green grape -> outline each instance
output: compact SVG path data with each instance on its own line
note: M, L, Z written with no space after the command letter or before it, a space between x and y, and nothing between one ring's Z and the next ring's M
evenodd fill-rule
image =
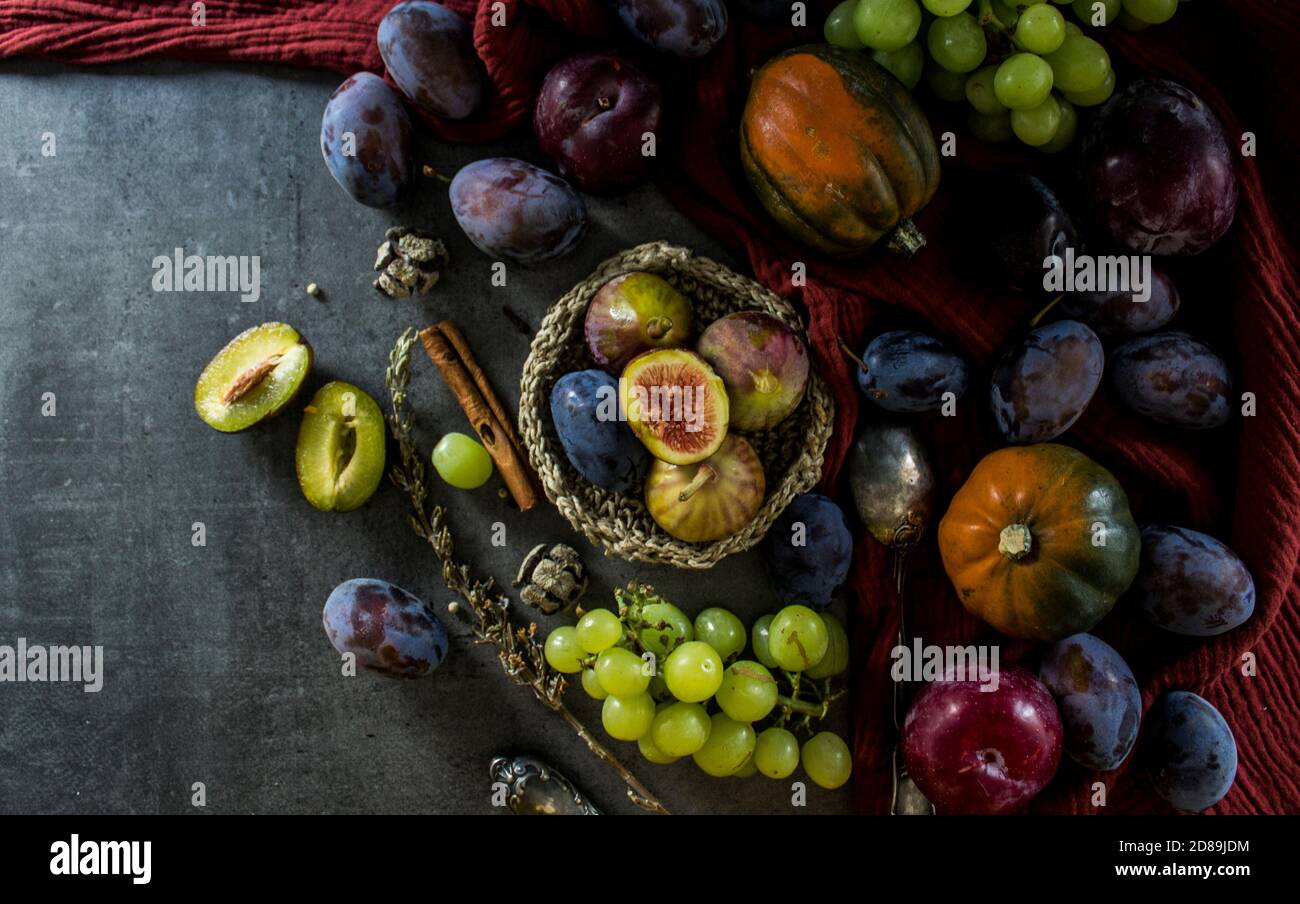
M740 654L744 650L747 639L747 633L743 622L728 610L718 607L711 607L703 610L697 615L694 624L695 638L711 646L724 662Z
M694 640L694 631L690 620L681 609L670 603L652 603L642 607L640 614L643 626L638 633L638 637L643 647L653 653L662 661L678 643Z
M1082 22L1089 25L1099 27L1114 24L1122 8L1122 0L1074 0L1072 7L1075 15Z
M653 742L651 732L646 732L637 741L638 749L645 759L653 764L666 765L677 761L678 757L669 756L657 748Z
M1041 4L1031 6L1022 13L1015 27L1014 34L1014 42L1021 48L1032 53L1043 54L1055 51L1063 43L1066 33L1066 22L1062 13L1050 5Z
M724 777L732 775L754 752L756 740L753 728L747 723L735 721L724 713L715 713L711 718L711 726L707 741L692 757L698 767L711 776Z
M920 8L914 0L859 0L853 15L853 22L859 39L865 46L878 50L898 50L913 40L919 30L922 18Z
M601 685L609 694L627 697L647 692L650 676L643 667L645 663L632 651L619 647L612 647L601 652L596 662L595 671Z
M818 663L804 673L808 676L818 680L840 675L849 667L849 640L843 624L831 613L825 612L820 615L828 631L828 645L826 653Z
M995 114L984 114L972 109L967 114L967 126L972 135L982 142L989 144L999 143L1008 140L1014 136L1011 124L1009 111Z
M1116 77L1113 70L1109 70L1104 81L1096 88L1091 91L1083 92L1064 92L1065 98L1075 105L1088 107L1100 105L1110 98L1116 88Z
M836 734L826 731L815 735L804 744L801 755L804 769L812 781L821 787L832 790L840 787L848 781L852 767L852 760L849 749L843 740Z
M1116 21L1119 26L1124 29L1131 32L1140 32L1150 27L1150 24L1135 17L1125 9L1121 12Z
M760 772L773 779L783 779L793 774L799 763L800 750L798 741L795 735L787 729L779 727L769 727L758 735L753 757L755 764Z
M864 45L858 36L853 21L854 12L857 6L858 0L843 0L830 13L825 21L823 31L825 39L830 44L848 49L862 49Z
M672 695L667 686L666 681L661 673L657 673L651 677L648 687L648 691L654 699L658 702L668 701L673 699Z
M545 660L560 673L571 674L579 672L582 668L581 661L585 654L577 641L577 632L573 626L564 626L552 630L546 638L544 649Z
M927 33L927 45L931 58L943 68L956 73L965 73L974 70L986 58L987 44L983 30L972 15L963 13L952 17L935 19L931 24Z
M965 84L965 96L975 110L984 114L993 114L1004 112L1007 108L996 97L994 85L994 77L999 67L995 65L990 65L978 69L967 78Z
M1052 70L1054 87L1063 92L1086 92L1098 87L1103 82L1110 67L1110 60L1104 48L1097 41L1082 35L1068 35L1059 49L1045 58Z
M757 619L751 629L751 645L755 655L760 663L769 668L777 667L776 661L771 656L768 643L769 637L769 628L773 615L765 615Z
M732 777L741 778L747 778L757 773L757 769L752 753L739 768L732 773Z
M924 68L925 56L920 42L914 40L899 50L893 51L872 51L871 56L874 61L890 72L904 84L911 92L919 82Z
M926 75L927 81L935 95L941 100L948 102L959 102L966 99L965 90L966 75L952 72L940 66L933 65L926 68Z
M996 72L993 85L996 98L1004 107L1014 110L1036 108L1051 92L1054 77L1052 67L1042 58L1032 53L1015 53L1000 64Z
M584 668L581 674L581 684L585 692L592 698L596 700L604 700L609 694L600 683L599 679L595 672L594 668Z
M1058 6L1065 6L1070 4L1073 0L1051 0L1052 3ZM1026 0L1028 1L1019 5L1028 6L1047 2L1047 0Z
M1179 0L1123 0L1123 8L1131 17L1148 24L1161 24L1172 18L1177 11Z
M1047 143L1039 146L1039 150L1048 153L1059 153L1068 147L1073 141L1075 137L1078 123L1077 114L1073 105L1066 100L1060 98L1056 98L1060 111L1060 121L1055 134Z
M930 12L937 16L948 17L964 11L970 6L973 0L922 0L924 7Z
M776 681L767 668L755 661L741 660L726 668L722 682L716 692L716 702L721 710L736 721L752 722L762 720L773 710L777 703L778 689Z
M1001 1L1003 0L992 0L991 5L991 9L994 15L1001 24L1006 28L1010 28L1014 26L1018 20L1018 12L1015 4L1008 4Z
M664 676L670 692L679 700L686 702L701 702L714 695L722 681L723 669L721 659L711 646L700 641L692 641L681 645L668 656L664 666Z
M656 711L654 702L648 694L643 693L630 696L622 697L611 695L604 700L602 707L602 723L608 735L618 740L629 741L637 741L650 730Z
M712 724L705 708L698 703L677 702L669 704L657 713L652 724L650 735L656 748L668 756L679 757L691 755L703 747L708 738Z
M1055 135L1061 120L1060 106L1054 95L1049 95L1041 104L1028 110L1012 110L1011 121L1014 133L1025 144L1037 147L1047 144Z
M818 663L825 654L829 643L829 635L824 621L814 610L801 605L792 605L784 608L775 615L769 629L769 651L780 667L789 671L802 671Z
M465 434L453 432L443 436L436 445L432 454L432 464L439 475L447 484L460 489L476 489L488 481L493 471L492 459L483 446Z
M1066 22L1066 36L1068 37L1072 35L1077 36L1082 36L1084 33L1082 29L1076 24L1072 22Z
M616 614L606 609L595 609L584 614L577 624L576 628L578 644L587 652L595 654L615 645L623 636L622 623Z

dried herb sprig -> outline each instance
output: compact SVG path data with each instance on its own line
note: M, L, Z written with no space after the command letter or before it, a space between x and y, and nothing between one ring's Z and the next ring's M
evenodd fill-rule
M545 661L543 642L537 637L537 625L516 626L511 619L510 601L493 578L477 579L467 563L456 561L454 545L442 506L430 503L425 465L413 439L415 420L407 405L412 350L417 342L417 331L409 328L397 341L390 354L385 376L391 407L386 420L400 451L400 462L390 469L390 480L408 496L411 506L407 524L430 546L440 562L445 585L466 601L476 643L494 646L503 669L513 683L529 688L538 701L565 720L595 756L615 770L627 787L627 795L634 804L648 811L667 815L667 809L568 709L563 701L566 679Z

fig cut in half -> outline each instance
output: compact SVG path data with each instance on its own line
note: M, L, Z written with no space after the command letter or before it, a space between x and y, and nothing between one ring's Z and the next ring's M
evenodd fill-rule
M677 349L661 349L639 355L629 363L620 380L620 397L626 419L634 434L658 460L676 465L688 465L704 460L717 452L727 434L729 419L729 401L723 382L705 360L693 352Z
M194 400L196 411L205 423L221 432L238 432L278 413L298 392L312 365L312 350L293 327L283 323L268 322L244 331L222 348L201 373L196 384Z
M358 508L372 496L383 477L386 454L386 429L382 411L372 397L357 387L340 381L325 384L315 395L306 410L299 432L295 456L296 471L304 496L313 507L323 511L348 511Z

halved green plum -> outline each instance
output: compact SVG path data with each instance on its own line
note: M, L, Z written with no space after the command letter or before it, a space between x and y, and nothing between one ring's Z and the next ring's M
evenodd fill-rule
M336 381L327 384L318 391L305 411L296 446L296 471L304 495L311 505L323 511L350 511L364 504L376 490L383 476L386 456L384 418L380 408L371 396L351 384Z
M297 394L311 368L312 350L295 329L285 323L269 322L246 330L230 341L209 363L198 378L194 398L196 411L205 423L222 432L238 432L275 415Z

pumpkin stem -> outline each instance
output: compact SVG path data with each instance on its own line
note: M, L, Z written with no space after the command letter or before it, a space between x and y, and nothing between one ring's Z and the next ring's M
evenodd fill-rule
M898 224L887 242L887 246L891 251L908 255L913 255L926 245L925 237L910 219L904 218Z
M998 549L1001 554L1013 561L1019 561L1030 553L1032 546L1032 536L1028 527L1023 524L1016 523L1004 527L1000 534Z

